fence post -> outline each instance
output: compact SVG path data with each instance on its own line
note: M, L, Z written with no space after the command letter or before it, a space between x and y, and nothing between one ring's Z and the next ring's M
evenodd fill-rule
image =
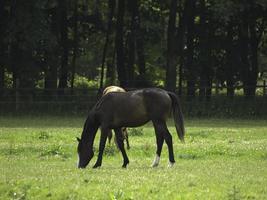
M19 85L20 83L18 77L16 80L16 84L15 91L16 89L15 94L15 108L17 112L19 109L20 100L19 95Z

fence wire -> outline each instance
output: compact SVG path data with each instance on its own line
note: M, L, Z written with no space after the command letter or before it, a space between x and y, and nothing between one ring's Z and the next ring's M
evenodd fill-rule
M94 106L100 96L98 89L77 89L53 90L21 88L23 89L8 89L0 90L0 114L3 115L12 113L40 115L41 114L71 114L86 115L90 109ZM202 117L247 117L251 118L258 117L267 117L267 96L265 92L267 88L258 87L256 95L245 96L236 88L234 96L227 96L226 87L222 88L220 93L216 93L214 86L210 95L204 96L198 95L200 94L199 89L195 91L195 95L186 95L187 88L182 88L183 93L180 97L183 112L185 116ZM127 88L127 90L132 90L135 88ZM175 91L178 95L179 90Z

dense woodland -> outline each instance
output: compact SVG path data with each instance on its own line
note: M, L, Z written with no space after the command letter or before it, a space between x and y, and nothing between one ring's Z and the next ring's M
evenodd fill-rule
M127 88L134 88L154 86L162 87L192 98L197 95L208 98L212 95L212 87L225 87L227 96L235 96L235 88L241 88L244 95L250 97L256 95L256 85L262 85L267 76L267 0L166 0L104 0L0 0L0 90L4 92L6 88L43 88L48 96L50 91L57 91L57 94L64 94L65 88L102 88L107 85L114 84Z

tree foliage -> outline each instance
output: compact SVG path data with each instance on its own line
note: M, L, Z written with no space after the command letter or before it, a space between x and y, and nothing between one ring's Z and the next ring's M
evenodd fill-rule
M246 96L254 96L257 83L266 78L267 34L267 2L263 0L248 1L220 0L171 0L167 1L155 0L110 0L106 1L72 0L20 0L14 1L0 0L0 88L14 87L29 88L43 87L45 89L62 89L77 86L75 76L95 83L95 87L116 84L131 88L154 86L164 86L168 89L174 91L178 89L180 94L184 93L193 98L198 92L201 97L209 99L214 85L226 86L228 95L233 96L235 92L234 88L242 86Z

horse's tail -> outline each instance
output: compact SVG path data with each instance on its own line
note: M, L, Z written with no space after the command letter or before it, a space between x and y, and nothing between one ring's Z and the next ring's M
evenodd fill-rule
M176 130L179 138L183 143L184 141L184 137L185 133L184 122L183 116L178 96L175 93L169 92L168 93L172 101L172 104L173 114Z

